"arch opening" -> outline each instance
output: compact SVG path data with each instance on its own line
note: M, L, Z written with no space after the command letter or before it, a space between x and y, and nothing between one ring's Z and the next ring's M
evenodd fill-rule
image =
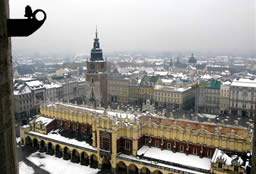
M46 152L46 148L45 143L42 139L40 142L40 145L39 152Z
M73 149L71 158L71 162L78 163L80 162L80 156L79 152L75 149Z
M63 157L64 160L69 160L71 156L70 154L70 150L66 147L64 148Z
M123 174L127 174L127 167L124 162L120 161L119 161L117 165L117 170L116 168L117 172L118 173Z
M37 151L39 148L39 144L37 139L35 137L33 140L33 146Z
M157 170L152 173L154 174L163 174L161 171Z
M129 172L129 174L138 174L139 173L138 168L135 164L130 164L128 168Z
M63 154L62 155L62 151L61 148L59 144L57 144L55 150L55 156L59 158L61 158Z
M90 167L93 168L98 168L98 160L96 155L91 155L90 159L91 158L90 162L91 160L90 164Z
M51 142L49 142L47 146L47 152L46 153L50 155L54 155L54 151L53 146Z
M32 141L30 137L28 135L25 139L25 146L32 147Z
M87 153L83 152L81 154L81 165L83 165L88 166L89 164L89 155L88 157Z
M106 171L107 173L107 171L111 172L111 164L109 159L104 158L102 161L102 171Z
M151 173L149 169L147 167L143 167L141 170L141 174L150 174Z

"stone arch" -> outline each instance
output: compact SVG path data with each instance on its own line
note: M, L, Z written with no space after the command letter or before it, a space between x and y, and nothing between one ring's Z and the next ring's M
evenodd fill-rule
M156 170L152 173L155 174L163 174L160 170Z
M121 174L127 174L127 168L126 164L122 161L119 161L117 164L117 165L116 169L118 174L120 173Z
M134 164L131 164L128 166L129 174L138 174L139 172L139 171L138 167Z
M46 147L45 142L46 141L42 140L40 142L40 147L39 151L42 152L46 152Z
M30 137L28 135L25 139L25 145L29 147L32 147L32 141Z
M63 152L63 156L64 160L69 160L71 156L70 151L68 148L68 147L65 146Z
M59 144L57 144L55 148L55 156L61 158L63 155L62 150Z
M111 170L111 164L109 159L105 158L103 158L102 163L102 170L109 171Z
M98 168L98 160L96 155L92 154L90 157L90 162L91 160L90 165L90 167L93 168Z
M75 149L72 150L71 160L72 162L79 163L80 161L80 156L79 152Z
M151 174L151 171L146 167L142 167L141 170L141 174Z
M50 141L47 145L47 154L52 155L54 154L54 150L53 146L51 142Z
M88 166L89 164L89 157L87 153L86 152L82 152L81 155L81 159L80 157L81 161L81 165L84 165Z
M37 151L39 148L39 144L37 139L35 137L33 140L33 146Z

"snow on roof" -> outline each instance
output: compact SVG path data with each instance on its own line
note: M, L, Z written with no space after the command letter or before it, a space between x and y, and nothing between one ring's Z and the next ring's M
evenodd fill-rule
M52 131L45 135L46 134L40 134L42 133L31 131L26 132L33 135L35 135L46 138L53 140L59 141L62 142L73 145L88 149L95 151L97 151L97 148L94 147L90 145L84 141L79 141L75 139L72 139L61 136L58 132L60 130L54 130L56 131Z
M231 156L231 157L229 156L221 150L217 149L216 149L213 156L211 161L212 163L216 163L219 160L223 160L225 164L225 165L230 166L231 166L234 161L238 162L241 166L243 164L243 160L241 159L242 158L236 155Z
M230 81L226 81L221 84L223 85L230 85L232 83Z
M154 75L167 76L168 75L168 71L156 71L155 70Z
M44 88L44 86L43 82L39 81L40 80L36 80L34 81L30 81L25 83L32 89L37 89Z
M20 95L27 94L31 93L31 89L27 86L23 84L20 84L19 87L18 85L14 91L14 95Z
M53 118L43 117L45 116L40 116L36 118L29 122L31 123L44 124L42 125L46 126L54 120Z
M235 86L246 87L256 87L256 79L247 79L242 78L238 79L234 79L232 83L231 82L231 86Z
M199 156L191 155L187 155L184 153L177 152L175 153L169 150L162 150L159 148L144 146L142 148L138 150L137 154L140 155L144 154L144 157L146 157L163 161L165 161L178 164L185 166L193 167L205 170L210 170L211 166L211 159L209 158L204 158L206 157L200 158Z
M132 120L136 119L134 114L126 113L119 111L107 111L106 109L106 116L110 117L110 118L114 119L114 117L117 117L121 119L128 119L132 121ZM67 104L62 104L62 103L60 104L56 104L55 107L59 107L58 106L61 108L62 106L67 107L69 108L67 109L72 109L72 108L81 110L81 111L85 110L84 111L94 112L102 115L104 114L104 110L102 109L94 109L83 106L79 106ZM129 122L118 120L120 121L116 121L116 124L124 123L127 126L134 124L134 122Z
M43 85L47 88L45 89L58 88L62 86L56 83L50 83L52 84L47 84Z
M201 113L203 114L198 113L197 115L202 118L206 118L205 117L207 118L214 119L218 116L217 115L207 114Z
M173 79L161 79L162 82L166 84L171 84L173 81Z
M136 157L129 155L124 154L120 154L119 157L126 159L130 159L136 161L145 163L150 165L154 165L162 167L171 169L171 171L178 172L176 171L184 172L188 172L190 174L206 174L205 172L201 172L192 170L179 167L171 165L160 163L154 161L150 161L145 159L140 159L137 157Z
M165 86L159 85L155 85L155 88L153 89L158 90L168 91L179 92L184 92L192 88L190 87L184 88L180 88L172 86Z

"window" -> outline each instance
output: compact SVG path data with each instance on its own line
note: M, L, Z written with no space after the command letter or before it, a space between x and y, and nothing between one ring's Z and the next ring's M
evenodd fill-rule
M234 171L237 172L238 172L238 166L234 166Z
M148 145L149 143L149 139L147 138L145 138L145 145Z
M104 67L104 63L101 64L101 69L105 68Z
M222 163L218 163L218 168L222 168Z
M101 134L101 149L109 151L110 149L110 135L107 133L105 132Z
M212 154L211 151L207 151L207 157L211 157Z
M155 143L155 147L159 147L159 140L156 140Z
M182 145L180 145L180 152L183 152L184 150L184 146Z
M171 143L168 143L167 145L167 149L171 149Z
M125 150L130 150L130 141L125 141Z
M193 154L197 155L197 148L193 148Z
M91 70L92 69L94 69L94 64L92 62L90 65Z

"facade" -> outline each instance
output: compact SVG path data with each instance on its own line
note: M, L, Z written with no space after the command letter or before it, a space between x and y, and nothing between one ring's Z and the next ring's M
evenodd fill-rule
M147 101L149 99L151 102L153 99L154 91L154 87L159 77L160 76L144 76L141 81L139 87L139 104L141 105Z
M136 106L138 105L139 95L139 81L137 80L138 79L133 77L129 79L128 88L128 102L130 105L134 105Z
M108 99L109 103L115 103L124 104L128 104L128 88L129 80L128 78L120 77L113 76L113 77L108 78Z
M220 91L220 113L223 114L227 114L229 113L229 109L230 103L229 105L230 97L230 86L231 82L227 81L228 82L224 82L221 84Z
M251 127L247 128L202 122L168 118L135 113L120 113L120 111L101 110L100 108L95 109L64 104L55 104L41 107L41 113L27 126L23 126L20 131L22 141L26 146L30 146L52 155L86 165L103 169L110 169L115 173L132 173L147 174L151 173L155 174L184 173L192 174L197 173L210 173L213 169L215 164L212 159L217 149L220 149L237 153L245 153L250 150L252 137L251 132ZM72 137L69 135L78 135Z
M96 36L94 40L93 48L91 50L91 56L89 60L87 61L86 84L87 84L86 89L86 97L87 103L94 106L94 107L100 104L102 104L105 106L107 106L107 78L107 66L106 61L103 57L102 49L100 49L100 45L97 30L96 32Z
M15 111L16 119L20 119L23 120L40 112L40 105L45 103L46 97L46 89L43 83L37 80L32 80L30 81L25 81L27 82L19 81L15 82L14 87L14 95L15 107Z
M219 114L220 108L219 110L220 96L220 89L221 83L220 81L211 79L212 80L210 80L206 82L202 82L199 86L199 97L197 98L198 100L198 112L205 113L215 114Z
M193 88L189 87L181 87L172 85L172 80L170 79L161 79L159 78L154 88L154 93L153 100L156 106L157 107L168 108L172 109L183 110L191 107L194 103L195 97L195 93Z
M230 112L233 116L234 115L245 117L254 117L255 106L256 102L256 80L252 79L244 79L240 78L242 79L236 79L232 81L230 89Z

